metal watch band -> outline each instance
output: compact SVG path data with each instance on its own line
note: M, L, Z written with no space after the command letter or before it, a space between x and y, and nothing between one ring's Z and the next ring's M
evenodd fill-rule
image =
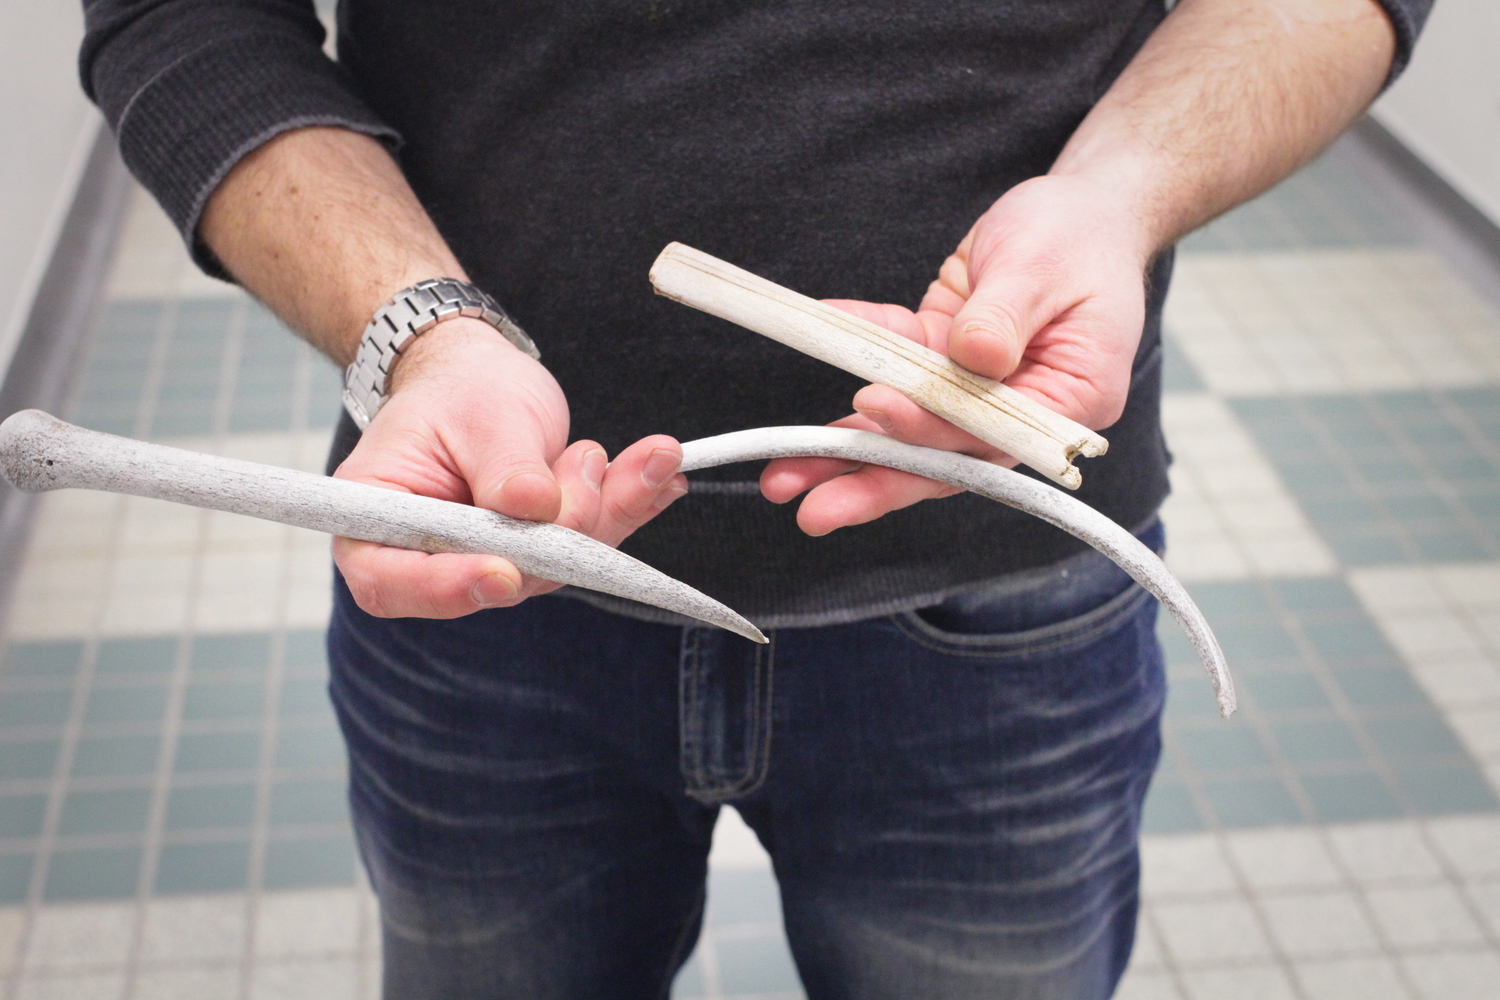
M512 320L492 297L469 283L448 277L422 281L398 292L373 315L362 336L355 360L346 369L343 405L358 427L363 431L389 397L389 379L395 360L414 339L441 322L462 316L481 320L489 324L516 347L536 359L541 356L532 339Z

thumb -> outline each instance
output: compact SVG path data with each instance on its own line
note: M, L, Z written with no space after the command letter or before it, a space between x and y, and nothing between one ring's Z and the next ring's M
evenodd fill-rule
M1035 278L1008 273L1000 266L974 266L972 259L969 278L972 291L953 317L947 337L948 355L961 365L979 374L1002 380L1017 368L1031 339L1049 318L1042 315L1043 304Z
M474 504L518 519L553 522L561 513L562 491L550 467L549 459L555 459L547 428L523 407L504 415L509 418L500 422L504 429L480 436L485 447L472 454L463 471L472 493Z

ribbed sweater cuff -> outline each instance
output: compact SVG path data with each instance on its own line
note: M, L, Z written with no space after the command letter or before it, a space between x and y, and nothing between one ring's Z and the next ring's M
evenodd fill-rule
M122 156L137 178L155 195L182 234L198 264L214 276L227 277L221 265L195 234L207 198L239 160L281 132L308 126L339 126L374 137L394 148L401 138L357 97L339 67L317 50L295 40L269 34L219 38L172 63L136 95L122 114L117 129Z

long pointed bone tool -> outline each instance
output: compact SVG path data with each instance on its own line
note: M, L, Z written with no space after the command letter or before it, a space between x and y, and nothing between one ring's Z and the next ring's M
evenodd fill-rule
M83 429L36 410L24 410L0 422L0 465L8 482L28 493L76 487L129 494L240 514L324 532L430 553L449 552L502 555L526 574L640 601L723 627L760 643L768 641L754 625L721 603L630 556L582 534L557 525L513 519L480 508L293 470L168 447Z
M1106 439L1004 384L971 372L940 353L824 303L792 291L696 249L672 242L661 252L649 274L656 293L757 332L870 381L890 386L925 408L1000 449L1063 486L1073 490L1081 486L1081 472L1072 464L1074 457L1096 457L1107 451Z

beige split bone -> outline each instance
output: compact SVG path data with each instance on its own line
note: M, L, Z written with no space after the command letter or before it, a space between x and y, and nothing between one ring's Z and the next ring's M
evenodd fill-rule
M513 520L482 509L311 474L155 445L81 429L33 409L15 414L0 425L0 466L9 482L28 493L72 487L133 494L226 511L426 552L478 552L503 556L531 575L643 602L716 624L763 642L755 627L726 607L645 564L581 534L555 525ZM743 431L685 443L684 472L735 462L784 457L819 456L882 465L941 480L1033 514L1085 541L1117 564L1163 602L1188 635L1210 675L1223 716L1235 710L1234 687L1217 640L1192 599L1155 554L1113 521L1072 497L1011 470L959 454L909 445L875 433L828 427L776 427Z
M836 308L790 290L696 249L672 242L660 253L649 274L658 294L745 327L872 382L890 386L928 410L1003 451L1070 490L1081 486L1081 476L1072 459L1104 455L1108 443L1103 437L1004 384L969 371L938 352Z

